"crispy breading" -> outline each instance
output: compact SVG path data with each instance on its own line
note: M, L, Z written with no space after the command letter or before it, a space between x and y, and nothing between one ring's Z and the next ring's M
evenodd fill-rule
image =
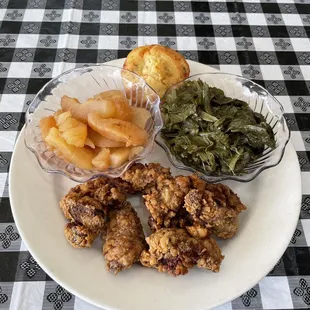
M200 191L207 190L213 193L214 193L214 198L218 204L222 207L227 207L232 208L240 213L241 212L246 209L245 205L240 201L240 199L237 194L234 193L229 187L225 185L220 183L216 184L207 183L207 182L201 179L195 174L194 174L190 176L192 187L192 189L196 189Z
M207 185L207 182L198 177L198 175L197 174L193 174L189 176L189 177L191 181L191 185L192 189L204 190Z
M133 195L138 193L141 191L134 188L134 187L130 182L122 180L121 178L112 178L111 180L110 178L112 185L121 190L125 193L131 195Z
M107 214L107 210L109 207L117 205L125 201L126 197L123 192L109 183L109 179L99 178L94 180L78 185L70 190L68 194L63 197L60 202L60 206L66 218L73 222L81 224L87 228L95 231L103 228L105 224L105 219Z
M107 214L107 210L102 205L99 201L94 198L87 196L78 197L72 193L67 194L60 202L60 206L66 218L74 222L79 223L92 230L99 230L103 228L105 224L105 219Z
M221 251L214 239L207 239L199 240L192 237L183 229L175 228L162 228L154 233L146 239L150 249L143 251L140 258L140 262L145 266L155 268L161 272L167 272L172 275L176 276L186 274L190 268L196 265L200 268L203 268L218 272L222 261L224 257L221 255Z
M121 177L122 180L127 182L132 185L131 190L138 192L143 192L149 188L155 185L159 177L171 177L170 170L169 168L165 168L160 165L156 163L152 163L144 165L140 163L136 163L131 166Z
M75 223L68 223L65 225L64 232L65 236L68 241L72 246L76 248L80 248L91 247L95 239L99 234L99 231L92 231L89 229L79 224Z
M103 254L107 263L107 268L116 274L121 271L129 268L135 263L139 261L145 266L155 268L162 272L167 272L175 276L187 273L190 268L196 266L218 272L223 258L221 251L215 240L209 237L212 234L224 239L231 238L238 229L238 215L246 208L235 193L228 187L222 184L210 184L201 179L197 175L172 177L169 169L163 167L159 164L135 164L119 178L111 179L102 177L79 185L71 189L67 195L60 200L60 206L64 214L71 222L65 226L65 236L71 245L78 248L90 247L98 234L102 233L103 244ZM153 234L145 240L142 226L135 210L126 199L126 194L134 194L142 192L145 204L150 213L149 222Z
M214 198L217 203L222 207L232 208L233 209L239 213L247 209L246 208L246 207L241 201L237 194L232 191L229 187L223 184L211 184L207 183L206 186L206 190L210 191L210 192L214 193Z
M188 213L184 207L182 206L178 211L175 217L171 220L171 224L170 227L173 228L184 228L191 236L195 238L202 239L207 238L210 234L209 230L204 223L198 222L200 221L195 221L192 216ZM157 230L152 230L155 231Z
M134 263L138 261L141 253L146 245L142 226L136 212L129 202L125 201L119 210L111 210L108 215L109 219L105 236L104 234L105 243L103 247L103 254L107 262L107 269L112 271L116 274L122 270L130 268Z
M234 236L238 229L238 216L240 212L246 208L240 201L237 195L224 185L220 184L212 185L207 183L206 187L213 191L193 189L185 196L185 207L196 222L203 224L214 234L220 238L227 239Z
M204 239L208 237L209 237L209 229L204 225L197 222L194 222L190 225L185 226L186 231L193 237L197 239Z
M148 189L147 194L143 196L145 204L151 215L150 221L149 222L153 230L157 230L163 227L171 227L171 221L176 215L179 209L183 204L185 196L190 189L190 183L189 178L183 176L179 176L175 178L168 178L165 176L160 176L157 180L156 184L152 187Z
M150 213L148 224L153 232L165 227L168 228L186 228L189 233L195 237L206 238L211 233L225 239L230 238L235 234L238 229L238 215L241 211L246 209L236 194L231 191L228 187L222 184L210 184L201 179L195 174L188 177L182 176L172 177L169 170L164 168L158 164L151 164L147 165L139 164L134 164L122 177L125 191L134 193L140 191L144 192L143 198L146 206ZM211 219L205 216L198 216L196 211L192 209L188 204L183 211L184 202L184 198L191 189L209 192L217 205L216 209L218 215L216 219L212 219L213 215L209 215ZM218 210L219 206L222 209Z

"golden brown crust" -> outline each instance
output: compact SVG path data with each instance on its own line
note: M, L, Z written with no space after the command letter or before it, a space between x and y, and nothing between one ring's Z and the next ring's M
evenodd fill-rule
M134 164L122 177L123 186L127 192L144 192L143 198L146 206L150 213L149 222L150 229L154 232L162 228L185 228L193 237L203 239L213 234L221 238L226 239L233 237L238 229L238 219L239 213L246 209L236 194L228 187L222 184L210 184L199 178L197 175L172 177L169 170L164 168L159 164Z
M241 201L237 194L232 191L229 187L223 184L210 184L208 182L205 189L214 193L215 200L221 207L225 207L234 209L235 211L239 213L247 209L246 208L246 207Z
M171 220L171 224L170 227L173 228L181 228L186 229L187 232L193 237L197 239L202 239L206 238L210 236L210 232L206 225L200 221L194 220L192 216L188 213L184 207L183 205L178 211L175 217ZM157 230L153 228L152 228L151 224L150 226L153 232Z
M65 236L67 240L72 246L76 248L80 248L91 247L95 239L99 234L99 231L92 231L85 227L76 223L68 223L65 225L64 232Z
M204 225L214 234L220 238L227 239L234 236L238 229L238 217L240 212L246 208L240 201L237 195L234 193L227 187L221 184L214 184L216 185L207 184L206 187L211 190L200 190L196 189L190 190L188 194L185 197L185 207L194 220L195 221Z
M222 184L210 184L200 179L197 175L172 177L169 169L163 167L159 164L138 164L133 165L120 178L110 179L102 177L79 185L71 189L67 195L60 200L60 206L64 214L71 222L65 226L65 237L72 246L77 248L90 247L97 236L101 233L104 242L103 253L107 263L107 269L112 271L116 274L120 271L130 268L133 264L139 261L145 266L155 268L162 272L167 272L175 276L187 273L190 268L196 266L218 272L223 258L221 251L214 239L209 238L210 233L225 239L232 237L238 229L238 219L239 213L246 209L236 194L228 187ZM149 224L154 234L146 239L149 246L147 250L142 226L136 212L126 199L125 193L133 194L142 191L146 207L150 211Z
M190 71L189 66L183 55L172 49L164 46L154 44L156 45L148 45L135 48L129 53L124 64L123 68L134 72L143 77L146 82L157 92L160 97L162 97L167 89L174 84L180 82L189 76Z
M105 219L107 214L107 210L101 206L103 205L95 199L87 196L79 198L73 195L67 194L60 202L60 206L66 218L71 221L79 223L88 228L92 230L99 230L103 228L105 224L106 220Z
M204 239L208 237L209 235L209 233L208 228L201 224L197 223L193 223L193 224L189 226L185 226L186 231L193 237L197 239Z
M236 194L227 186L221 183L215 184L208 183L201 179L195 174L194 174L190 176L190 177L192 185L192 188L201 191L207 190L213 193L214 193L214 198L217 203L222 207L226 207L231 208L235 210L239 213L247 209L246 208L246 207L241 201L237 194Z
M115 178L111 179L111 184L125 193L131 195L132 195L136 194L140 192L140 190L134 187L134 185L130 182L125 181L120 178Z
M171 221L176 215L180 207L183 205L185 196L190 189L190 185L189 178L183 176L179 176L175 178L163 176L159 176L157 180L155 185L148 190L146 195L143 196L145 204L151 215L149 222L153 231L159 229L163 227L171 227Z
M107 208L111 206L116 206L125 201L126 197L122 191L113 186L113 184L109 182L109 179L99 178L94 180L78 185L70 190L60 201L60 206L66 218L73 222L81 224L87 228L94 231L102 229L105 224L105 220L107 213Z
M186 274L190 268L196 265L200 268L203 268L218 272L222 261L224 257L221 255L221 251L214 239L208 239L198 240L190 236L184 229L172 228L164 228L157 231L147 238L146 239L150 249L143 251L140 258L140 262L145 266L155 268L161 272L167 272L172 275L176 276Z
M139 261L140 255L146 244L142 226L136 212L127 200L119 210L111 210L109 213L109 222L108 222L106 235L104 235L105 243L103 247L103 254L107 262L107 269L112 271L116 274L120 271L130 268L135 262Z
M170 178L171 176L169 168L163 168L160 164L156 163L152 163L144 165L141 163L136 163L131 166L121 177L121 179L131 185L131 187L128 186L129 193L132 192L145 192L148 188L152 187L156 184L158 177L165 177Z

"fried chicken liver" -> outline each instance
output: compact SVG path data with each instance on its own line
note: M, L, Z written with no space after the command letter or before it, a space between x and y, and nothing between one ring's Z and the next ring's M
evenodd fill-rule
M185 197L185 204L184 206L197 224L204 225L215 235L220 238L227 239L234 236L238 229L238 218L240 211L247 209L241 202L238 196L226 186L222 184L206 184L205 189L196 189L190 190L188 194Z
M81 224L92 231L96 231L102 229L105 224L105 220L107 213L107 208L111 206L117 205L125 201L126 197L122 191L110 184L108 179L103 178L100 178L78 185L70 190L68 194L63 197L60 202L60 207L68 220Z
M155 231L161 228L166 227L171 227L171 221L176 215L179 209L184 203L184 198L190 189L190 183L188 177L180 176L175 178L163 176L159 176L157 180L156 184L152 187L148 189L147 193L143 196L145 204L150 213L149 223L152 230Z
M143 192L147 189L155 185L159 177L171 177L170 170L169 168L163 168L160 164L154 163L147 164L145 165L140 163L136 163L131 166L121 177L121 179L131 185L130 192Z
M72 246L76 248L80 248L91 247L95 239L98 235L99 231L94 232L87 228L79 224L75 223L68 223L65 225L64 232L65 236L68 241Z
M107 269L112 271L116 274L121 271L129 268L138 261L141 253L146 245L142 226L139 218L136 212L129 202L125 201L119 210L111 210L108 215L109 219L106 234L104 237L105 241L103 248L103 254L107 262Z
M155 268L161 272L166 272L174 276L183 275L187 273L189 269L196 265L200 268L211 270L215 272L219 271L221 263L224 257L221 255L221 251L215 240L210 238L208 239L199 240L192 237L183 229L175 228L163 228L150 235L146 240L149 246L149 249L142 252L140 259L141 264L147 267Z

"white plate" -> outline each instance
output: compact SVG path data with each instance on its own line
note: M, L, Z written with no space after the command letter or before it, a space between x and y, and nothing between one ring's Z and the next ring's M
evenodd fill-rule
M264 172L251 183L225 182L237 193L248 208L240 217L240 230L233 239L219 242L225 257L219 274L199 269L191 269L188 275L175 278L138 265L115 276L106 271L99 239L92 249L75 249L68 244L63 235L63 227L66 221L58 206L58 202L67 191L76 184L64 177L43 172L39 166L34 156L24 145L23 133L21 132L13 154L10 172L10 199L15 222L24 242L41 267L55 280L69 291L81 298L100 307L107 309L138 310L156 310L160 309L179 310L188 310L209 309L229 301L239 296L252 287L272 269L284 252L295 229L300 209L301 199L301 183L299 166L296 154L291 143L288 144L284 157L280 165ZM160 163L165 166L171 166L164 153L157 145L147 161ZM147 229L147 213L138 197L132 201ZM214 71L214 69L198 63L190 62L191 74ZM110 63L121 67L124 60L118 60Z

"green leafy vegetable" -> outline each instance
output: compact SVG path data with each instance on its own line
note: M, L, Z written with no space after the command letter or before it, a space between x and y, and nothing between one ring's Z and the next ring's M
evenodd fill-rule
M223 91L199 80L197 81L187 81L164 98L161 108L164 124L161 134L167 143L172 153L185 164L193 167L201 171L206 171L215 174L227 173L232 174L242 174L247 165L259 157L266 147L275 148L274 132L261 113L253 112L246 102L225 96Z
M213 116L210 114L206 112L202 111L198 114L200 114L200 116L204 121L209 122L215 122L219 120L214 116Z

